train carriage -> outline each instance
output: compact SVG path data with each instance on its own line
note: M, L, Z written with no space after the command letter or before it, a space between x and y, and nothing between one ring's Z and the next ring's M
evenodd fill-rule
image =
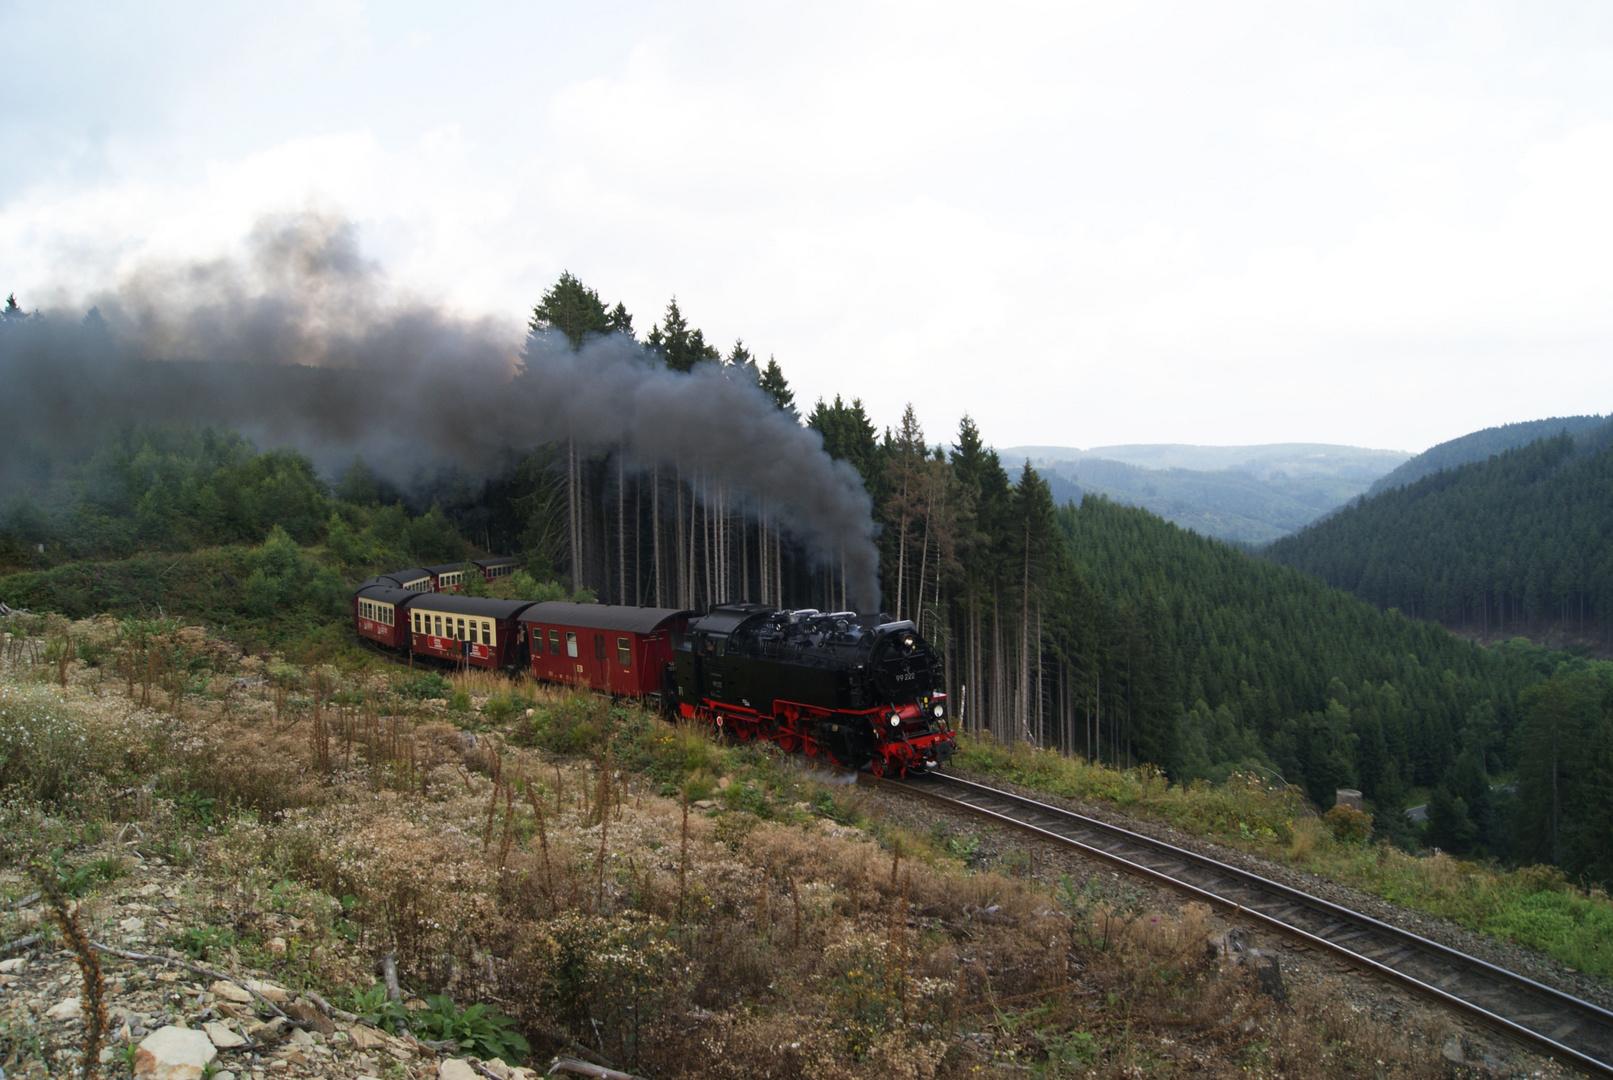
M531 671L536 678L582 686L615 694L647 697L659 701L666 689L666 675L673 651L691 614L688 610L561 602L544 602L531 605L520 617L530 643Z
M410 605L408 625L411 635L411 647L415 653L490 669L519 667L524 661L525 631L518 617L532 602L458 596L450 592L421 597Z
M384 574L368 580L365 585L380 585L416 593L423 593L435 591L435 585L431 574L426 568L416 567Z
M399 648L407 638L405 626L408 620L407 606L422 595L418 592L400 589L388 585L367 583L356 591L353 598L355 626L359 635L391 648Z
M430 577L431 591L439 593L459 593L463 591L464 563L443 564L423 568Z
M482 573L485 580L490 583L500 578L510 576L522 567L519 559L506 556L475 560L474 564Z

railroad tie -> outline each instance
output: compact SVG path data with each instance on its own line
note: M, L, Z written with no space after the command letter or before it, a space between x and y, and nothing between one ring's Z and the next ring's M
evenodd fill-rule
M1560 1041L1575 1031L1580 1027L1581 1021L1577 1019L1565 1022L1552 1031L1549 1037L1554 1041Z

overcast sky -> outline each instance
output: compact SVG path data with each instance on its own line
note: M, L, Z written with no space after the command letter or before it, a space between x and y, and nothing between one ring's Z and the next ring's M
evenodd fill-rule
M801 398L859 394L882 425L912 400L931 437L948 438L968 411L996 445L1317 441L1412 450L1494 423L1613 409L1613 5L1363 3L754 4L23 3L0 0L0 286L30 307L72 302L150 262L237 254L260 215L311 208L350 217L368 251L399 285L467 313L507 317L513 338L543 289L568 268L649 329L672 294L709 339L776 355Z

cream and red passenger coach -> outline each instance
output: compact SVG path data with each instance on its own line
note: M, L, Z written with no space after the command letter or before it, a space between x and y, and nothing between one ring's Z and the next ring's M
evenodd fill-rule
M354 613L356 629L360 636L396 649L406 638L407 605L421 596L418 592L382 585L362 585L354 596Z
M490 583L502 577L510 576L521 568L521 562L516 558L506 556L475 560L474 564L482 573L485 580Z
M412 652L489 669L520 666L524 630L517 618L522 611L532 606L532 601L479 598L440 593L420 595L407 607Z
M425 568L417 567L385 574L368 580L361 587L377 584L415 593L434 592L435 586L431 573Z

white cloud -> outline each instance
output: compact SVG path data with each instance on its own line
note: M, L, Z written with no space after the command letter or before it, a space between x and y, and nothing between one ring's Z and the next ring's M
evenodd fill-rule
M127 29L130 53L92 23L81 46L62 17L36 12L22 29L40 55L23 57L15 33L0 44L0 93L30 89L32 105L0 122L0 139L26 150L0 169L1 288L36 297L86 291L151 258L213 257L234 249L260 214L312 206L351 215L370 250L403 284L463 309L518 317L564 268L626 303L646 330L674 291L688 316L724 346L736 336L780 359L803 397L860 394L883 421L912 399L933 436L949 432L965 410L999 443L1231 442L1314 439L1416 448L1488 423L1611 407L1608 243L1613 240L1613 100L1605 16L1466 5L1021 5L631 6L582 15L575 8L477 5L446 26L428 9L339 8L162 17L156 30Z

